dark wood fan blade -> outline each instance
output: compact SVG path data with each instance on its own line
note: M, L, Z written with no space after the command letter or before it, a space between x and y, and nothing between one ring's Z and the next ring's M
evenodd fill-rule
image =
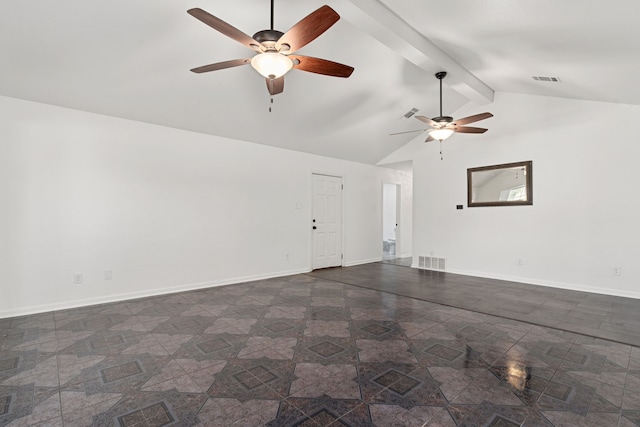
M426 142L424 143L433 141L436 139L434 138L430 135L429 136L425 141Z
M458 133L474 133L478 134L486 132L489 129L483 128L474 127L462 126L454 126L456 127L451 127L451 129Z
M293 68L304 71L336 77L341 77L346 78L350 76L354 70L353 67L327 60L313 57L294 55L288 55L294 62Z
M251 59L246 58L244 59L239 59L222 62L207 65L194 68L189 71L196 73L202 73L240 66L248 64L251 62Z
M419 129L421 130L416 130L400 132L390 134L390 136L403 134L419 132L423 132L427 130L425 129Z
M486 113L483 113L455 120L452 122L456 125L463 125L475 122L486 119L494 116L490 113L488 112L484 112Z
M428 124L433 127L437 127L438 125L438 123L429 118L425 116L415 116L417 119L423 122Z
M306 45L322 34L341 18L331 7L324 5L301 20L285 33L276 43L276 49L284 51L288 53L292 53Z
M261 44L248 35L227 23L203 10L199 8L194 8L186 11L191 15L197 19L223 34L233 39L251 49L259 51Z
M284 76L274 79L272 79L266 78L266 84L269 92L272 96L283 92L284 90Z

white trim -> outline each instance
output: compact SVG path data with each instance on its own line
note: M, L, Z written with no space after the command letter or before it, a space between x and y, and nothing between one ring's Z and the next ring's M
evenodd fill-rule
M382 256L374 258L363 260L359 260L347 262L343 263L345 267L349 267L359 265L371 263L378 262L382 261Z
M514 282L524 284L549 287L566 290L577 291L613 296L640 299L640 292L629 292L621 291L609 288L593 287L572 283L560 282L514 276L503 275L472 271L451 269L447 269L446 273L450 273L474 277L491 279ZM412 265L412 268L416 268L417 266Z
M312 270L306 269L299 269L267 274L239 277L215 281L187 284L164 288L137 292L126 293L109 296L56 303L11 310L0 310L0 319L19 316L35 314L100 304L110 303L155 296L235 284L307 273ZM605 295L640 299L640 292L614 292L609 288L591 287L575 284L518 277L492 274L462 270L447 270L447 273L483 278L515 282L525 284L550 287L560 289L587 292ZM343 266L348 267L382 261L382 257L347 262ZM417 268L417 264L412 263L411 268Z
M125 301L128 300L182 292L235 284L267 279L289 276L298 274L309 273L308 269L299 269L266 274L240 277L214 281L186 284L157 289L126 293L100 297L75 300L29 307L23 307L19 309L10 309L0 311L0 319L5 318L69 309L94 305Z
M385 202L384 204L385 196L385 185L392 185L396 187L395 214L395 225L396 223L395 232L396 230L395 236L396 240L395 257L397 258L401 257L400 252L403 246L402 231L403 224L402 221L402 201L403 185L393 182L381 180L380 192L380 242L384 242L384 238Z

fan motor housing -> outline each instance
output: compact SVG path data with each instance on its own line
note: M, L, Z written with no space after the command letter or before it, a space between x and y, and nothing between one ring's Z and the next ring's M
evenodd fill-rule
M438 123L445 123L447 124L453 122L453 117L449 116L441 116L431 119L434 121Z
M267 29L269 30L263 30L258 32L253 35L253 39L261 43L268 42L276 42L285 34L277 30L273 30Z

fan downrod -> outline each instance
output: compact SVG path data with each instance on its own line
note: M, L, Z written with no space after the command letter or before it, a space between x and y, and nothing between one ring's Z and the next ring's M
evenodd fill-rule
M435 73L435 77L439 80L440 98L440 116L434 119L435 121L440 123L444 122L446 123L450 123L453 119L447 116L443 116L442 110L442 82L443 78L447 75L447 72L443 71L442 71ZM446 120L449 119L451 120Z

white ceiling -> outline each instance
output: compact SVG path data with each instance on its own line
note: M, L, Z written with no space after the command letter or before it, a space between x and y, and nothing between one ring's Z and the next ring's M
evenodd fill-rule
M356 67L349 79L333 78L294 70L286 76L285 93L275 96L272 113L264 80L249 66L196 75L188 70L204 64L251 56L252 52L188 15L185 10L198 6L250 35L269 26L269 0L243 0L225 1L113 0L105 3L74 0L8 0L0 3L0 95L18 98L220 136L373 164L413 139L415 134L388 136L394 132L423 128L418 120L401 118L411 107L418 107L420 115L438 116L438 83L432 74L443 69L449 72L444 89L444 114L449 114L470 101L478 105L478 112L489 111L494 91L535 94L640 105L640 57L638 53L640 4L637 0L447 0L381 0L275 0L275 28L284 31L323 4L330 4L343 19L298 53L344 63ZM532 75L558 76L562 83L535 82Z

